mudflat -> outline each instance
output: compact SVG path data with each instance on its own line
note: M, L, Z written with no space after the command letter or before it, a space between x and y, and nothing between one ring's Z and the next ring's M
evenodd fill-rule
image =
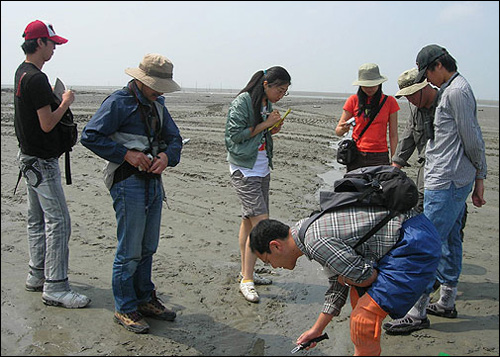
M289 355L298 336L312 326L321 310L328 280L317 263L300 257L295 270L271 269L257 261L257 271L274 280L271 286L256 286L262 300L257 304L247 302L238 290L240 263L238 237L240 206L230 182L224 142L224 130L228 106L237 93L177 92L166 96L166 105L188 143L184 146L180 164L163 172L163 181L169 202L164 206L159 247L153 262L153 278L158 295L165 304L177 312L176 322L148 320L151 326L149 335L136 335L113 322L114 301L111 286L111 275L116 243L116 223L111 199L102 179L104 161L78 143L71 154L72 184L64 186L72 221L69 279L73 289L89 296L93 302L88 308L71 310L43 305L40 293L28 292L24 287L29 262L26 229L27 212L25 186L22 180L17 193L13 193L18 174L16 156L18 148L13 123L13 92L3 88L1 119L1 301L1 355L213 355L259 355L278 356ZM475 208L469 199L469 214L465 230L463 268L457 301L458 318L452 319L430 316L431 327L405 336L382 335L382 355L408 355L437 356L441 353L452 355L499 356L499 111L498 102L479 105L478 115L486 146L488 166L484 208ZM270 217L292 224L318 208L318 193L343 175L344 168L335 161L336 138L334 131L345 99L338 96L314 93L293 93L276 104L282 114L291 107L281 132L275 136L274 169L271 174ZM350 307L348 303L325 330L331 337L310 351L297 353L317 356L352 355L354 351L349 332ZM110 90L76 90L76 99L72 106L80 132ZM398 125L401 134L409 114L407 100L401 100ZM411 178L417 174L413 166L405 170Z

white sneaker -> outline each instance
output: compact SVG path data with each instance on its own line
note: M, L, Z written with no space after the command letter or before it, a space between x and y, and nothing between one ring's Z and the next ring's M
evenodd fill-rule
M38 278L34 276L30 273L28 273L28 274L25 285L25 289L28 291L34 292L43 291L44 281L45 283L45 278Z
M254 272L253 275L253 281L255 285L268 285L272 284L272 280L268 278L264 277L261 276ZM243 279L243 275L240 271L240 279Z
M240 291L243 295L247 301L254 302L258 302L260 299L258 294L256 290L255 291L255 286L253 282L249 282L245 283L240 282L240 286L239 287Z
M55 292L48 293L43 291L42 298L44 304L51 306L61 306L67 308L81 308L85 307L90 304L91 300L86 296L75 292L70 290L71 291Z

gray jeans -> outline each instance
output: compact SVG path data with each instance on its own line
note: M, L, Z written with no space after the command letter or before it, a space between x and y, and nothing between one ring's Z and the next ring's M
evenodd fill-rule
M30 259L29 264L31 274L36 277L45 279L44 292L57 292L70 290L67 274L68 270L69 252L68 244L71 231L70 217L61 181L61 175L58 158L42 159L27 155L18 154L19 164L27 186L28 220L27 227Z

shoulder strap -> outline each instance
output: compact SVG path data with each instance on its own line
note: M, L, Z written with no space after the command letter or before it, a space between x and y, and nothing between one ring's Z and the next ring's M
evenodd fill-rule
M17 98L18 97L21 97L21 83L24 77L27 73L28 72L23 72L23 73L20 78L18 82L16 93Z
M396 212L392 211L385 217L376 225L359 240L353 247L353 249L355 249L359 246L365 242L379 230L390 220L396 215Z
M298 236L302 244L304 244L305 233L309 226L317 219L327 211L319 211L321 212L317 212L310 216L302 225L299 231Z
M305 232L312 223L326 213L334 210L353 205L359 202L365 197L355 192L344 192L340 193L327 191L321 191L320 194L320 211L313 212L309 218L303 223L299 231L299 238L302 243L305 236Z
M69 151L66 151L65 154L65 171L66 183L67 185L71 185L72 183L71 173L70 162L70 155Z
M387 99L387 95L385 95L382 102L378 107L375 112L375 116L374 114L372 118L371 118L369 122L364 128L360 135L359 135L357 140L359 140L366 131L371 124L374 120L377 117L378 113L385 103L386 99Z
M359 246L365 242L371 237L378 231L393 218L398 214L394 211L390 211L390 213L386 216L366 233L353 247L354 250ZM304 244L305 233L307 229L314 221L320 217L325 213L330 210L324 210L314 214L304 222L299 231L298 237L302 244Z
M17 188L22 176L22 170L20 169L18 174L18 178L15 186L13 194L15 195L16 193Z

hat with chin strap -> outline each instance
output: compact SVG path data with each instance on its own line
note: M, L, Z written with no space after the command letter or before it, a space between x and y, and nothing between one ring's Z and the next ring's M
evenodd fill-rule
M421 83L416 82L416 79L419 72L416 67L403 72L398 78L398 82L399 90L394 96L399 99L400 97L405 96L411 95L417 92L422 89L429 84L425 78Z
M181 90L180 86L173 80L173 65L171 61L162 55L152 53L154 54L146 54L137 68L126 68L125 73L138 80L155 91L162 93L168 93Z

